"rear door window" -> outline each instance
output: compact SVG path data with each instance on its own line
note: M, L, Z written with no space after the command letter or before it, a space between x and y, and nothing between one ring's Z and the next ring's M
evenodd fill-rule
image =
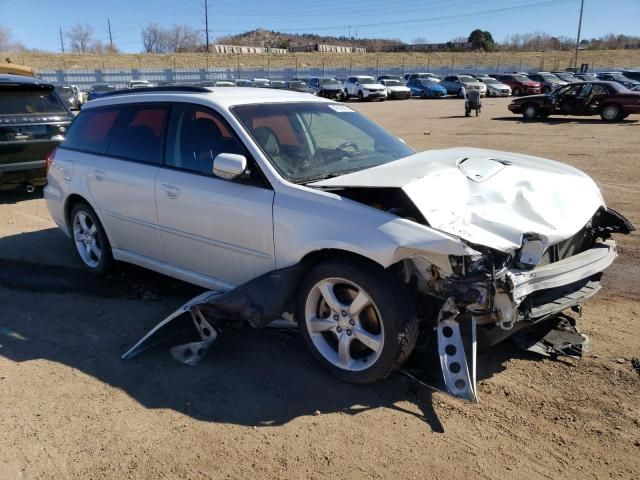
M102 109L83 110L74 121L67 133L64 141L62 147L93 153L102 154L106 152L108 142L111 136L111 132L118 118L123 115L126 109L122 108L106 108Z
M119 121L107 150L107 155L148 163L163 164L164 131L168 116L169 107L158 105L143 105L129 108L125 117Z

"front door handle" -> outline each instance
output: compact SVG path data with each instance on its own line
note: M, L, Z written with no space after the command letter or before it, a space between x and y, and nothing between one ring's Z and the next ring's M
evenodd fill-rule
M104 171L100 170L94 169L92 173L93 173L94 178L98 181L100 181L104 180L106 175Z
M177 199L179 196L180 191L179 188L173 185L167 184L163 184L162 186L165 193L168 198L173 199Z

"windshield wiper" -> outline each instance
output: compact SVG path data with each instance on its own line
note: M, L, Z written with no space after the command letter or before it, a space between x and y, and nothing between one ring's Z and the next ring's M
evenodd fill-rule
M301 184L324 180L332 178L334 178L343 174L342 172L338 173L333 172L335 173L331 173L320 175L310 176L295 180L296 185L297 184Z

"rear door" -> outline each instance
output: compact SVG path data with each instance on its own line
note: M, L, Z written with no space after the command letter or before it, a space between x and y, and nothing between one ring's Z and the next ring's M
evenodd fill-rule
M94 116L84 118L85 112L77 119L95 123L93 128L89 124L88 135L103 131L104 127L95 128L102 123L109 123L113 125L110 129L106 150L103 155L88 155L82 162L87 168L86 182L94 203L103 222L115 254L118 250L157 260L165 260L159 237L155 200L155 178L163 158L164 135L169 109L166 105L145 104L86 111Z
M274 193L228 124L215 112L207 108L194 105L174 106L168 131L165 167L160 169L155 182L155 192L161 241L169 263L182 269L207 276L231 285L238 285L275 268L272 211ZM213 159L220 153L242 154L248 157L249 171L243 178L232 180L220 179L213 174Z

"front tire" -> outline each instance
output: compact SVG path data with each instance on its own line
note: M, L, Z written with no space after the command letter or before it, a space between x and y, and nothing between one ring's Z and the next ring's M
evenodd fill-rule
M111 248L105 232L96 214L92 208L85 203L79 203L71 210L70 217L71 232L73 242L83 267L90 272L97 275L101 275L107 272L113 266L113 260Z
M362 91L359 91L358 94L358 99L361 103L364 99L364 97Z
M303 338L314 357L337 378L350 383L365 384L381 380L400 367L412 352L416 342L418 325L414 304L405 286L394 276L380 267L363 260L330 260L315 267L307 274L300 288L296 308L296 315Z
M520 88L518 87L517 87L512 91L513 96L521 96L522 92Z
M526 121L532 121L537 119L539 115L539 111L538 107L534 104L528 104L523 107L522 111L523 119Z

